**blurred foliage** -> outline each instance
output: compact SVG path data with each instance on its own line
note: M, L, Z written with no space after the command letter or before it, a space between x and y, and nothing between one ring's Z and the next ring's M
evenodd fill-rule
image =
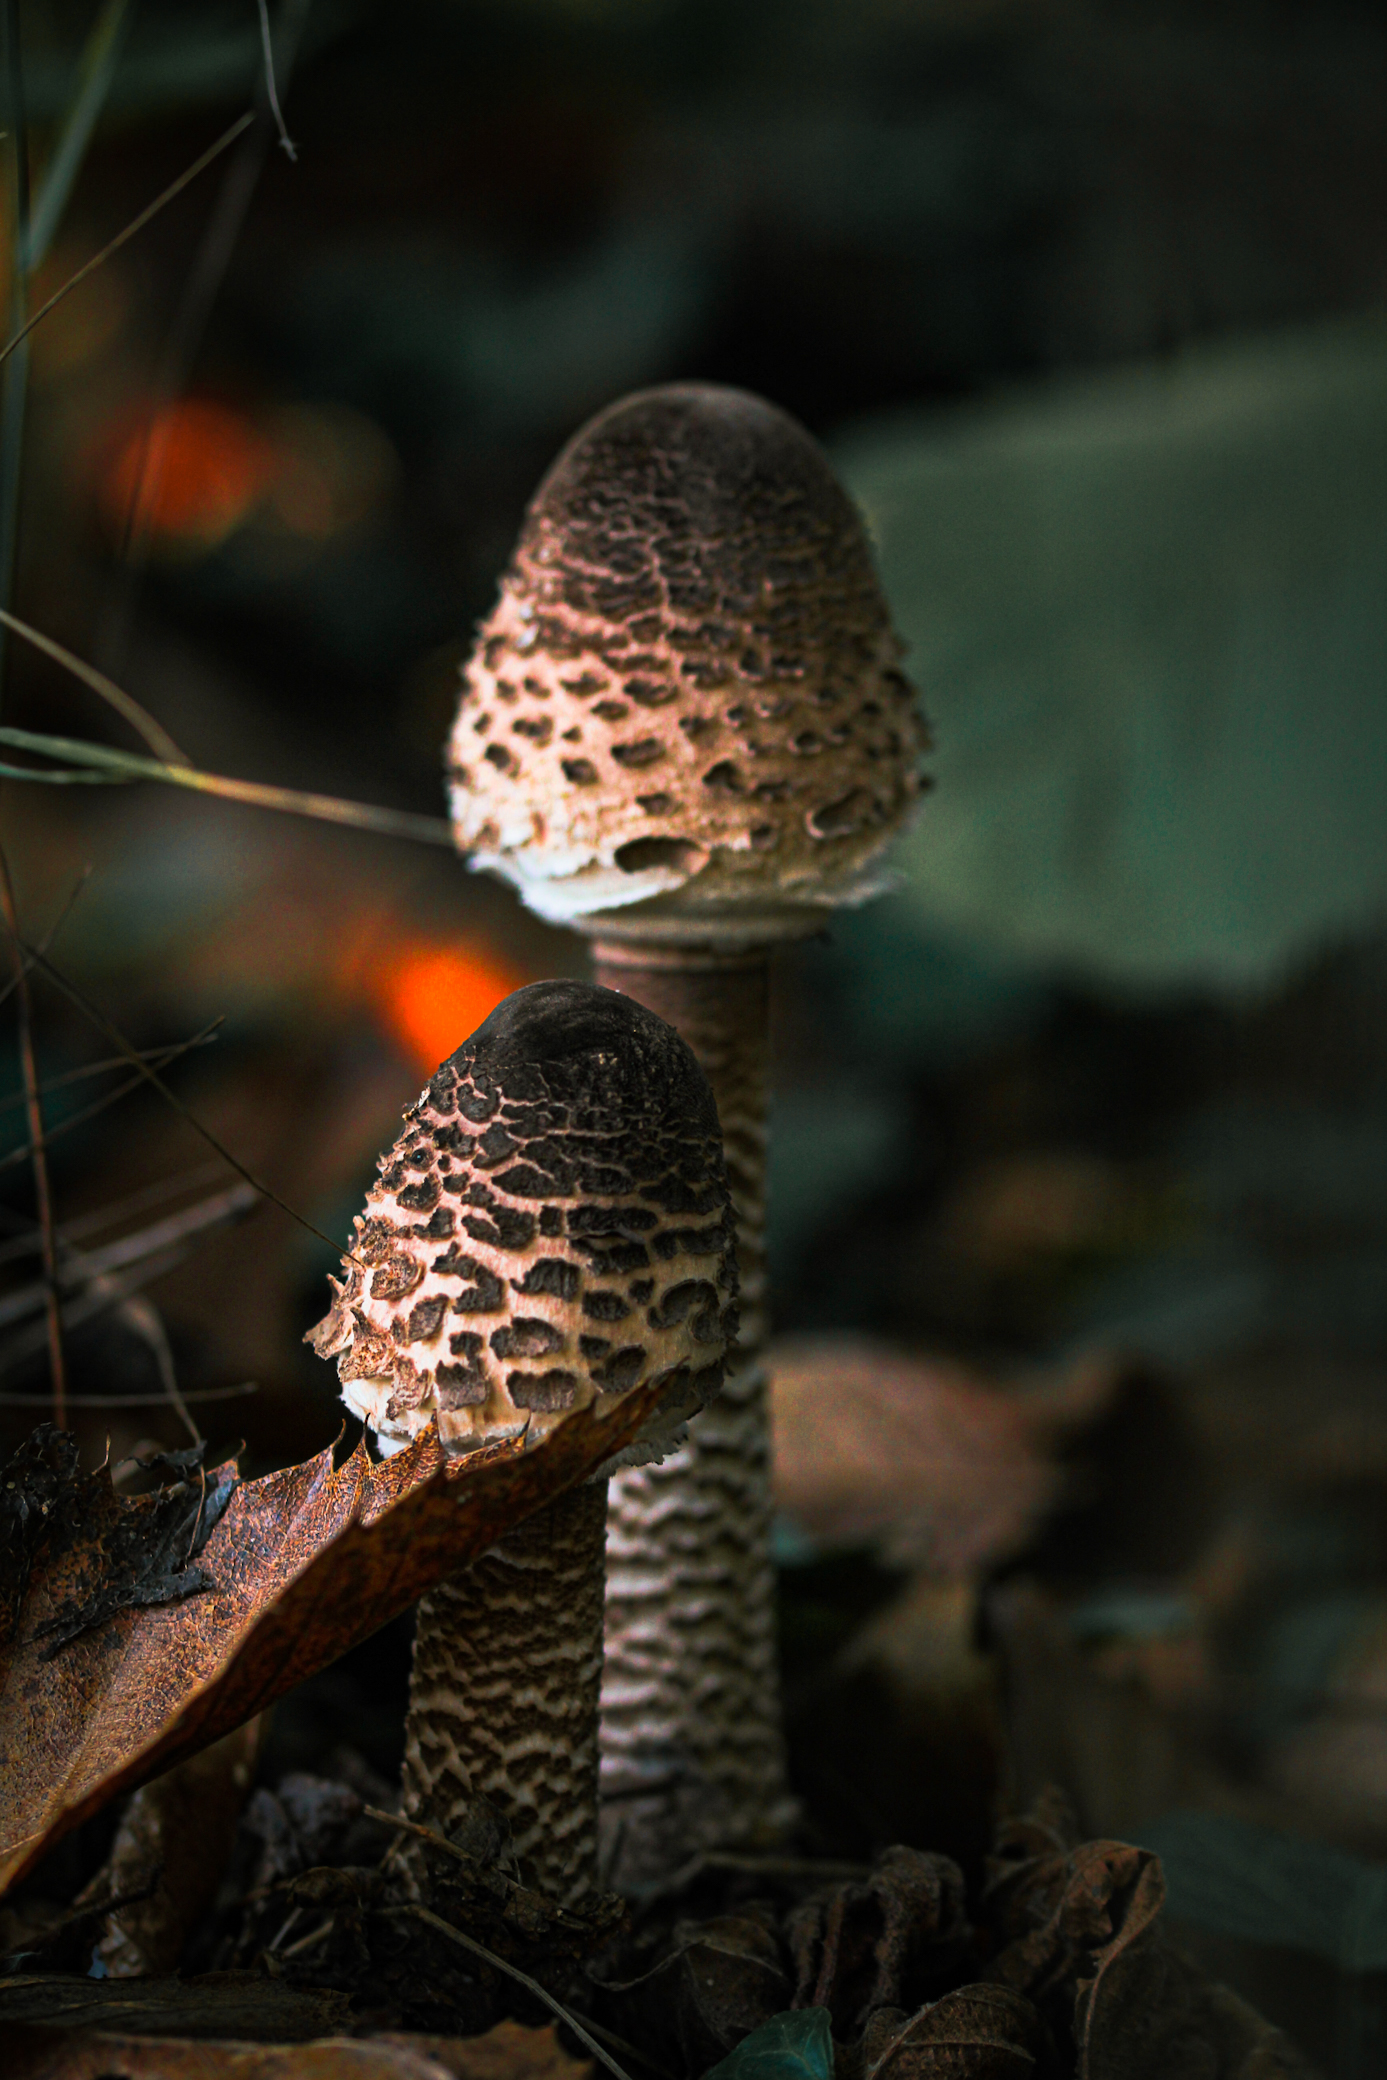
M1387 1970L1387 1867L1229 1815L1179 1811L1146 1828L1145 1841L1163 1857L1171 1911L1182 1920L1255 1941L1311 1951L1352 1974Z
M902 856L911 897L925 915L985 944L1141 982L1264 982L1326 939L1360 929L1387 903L1387 706L1387 330L1377 321L1195 351L1167 364L962 412L865 429L837 451L879 542L884 577L939 737L938 784Z

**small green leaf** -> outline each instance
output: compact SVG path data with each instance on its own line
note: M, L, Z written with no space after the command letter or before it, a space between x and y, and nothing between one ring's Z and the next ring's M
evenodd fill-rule
M704 2076L704 2080L833 2080L834 2056L828 2008L818 2007L775 2014L734 2047L731 2053Z

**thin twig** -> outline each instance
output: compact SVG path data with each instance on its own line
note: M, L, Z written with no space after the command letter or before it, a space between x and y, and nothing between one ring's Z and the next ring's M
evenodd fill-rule
M62 1261L58 1282L64 1292L79 1291L121 1273L144 1266L195 1240L209 1230L245 1217L258 1203L249 1186L235 1185L173 1215L91 1252L74 1248L60 1230L55 1231L55 1245ZM36 1307L40 1287L29 1287L8 1293L0 1301L0 1327L21 1319Z
M548 2006L551 2010L618 2080L631 2080L625 2070L596 2040L569 2010L565 2007L534 1978L426 1908L414 1904L385 1910L393 1915L407 1914L421 1920L449 1939L483 1959L493 1967L522 1984Z
M592 2032L617 2050L637 2060L661 2080L676 2080L676 2076L668 2068L641 2049L605 2026L600 2025L589 2018L586 2025Z
M277 1933L265 1947L268 1952L274 1953L282 1939L303 1916L305 1909L301 1904L292 1907L288 1916Z
M254 124L225 170L157 361L148 412L121 531L116 572L99 623L95 653L109 670L121 669L151 546L156 503L168 450L167 408L184 392L240 236L263 166L272 127L262 70ZM287 90L311 0L282 0L276 23L278 68Z
M239 1176L309 1233L352 1262L361 1263L350 1250L322 1232L260 1180L204 1125L135 1051L106 1015L37 948L24 948L56 987L89 1019L189 1125Z
M46 1130L46 1142L49 1147L58 1139L80 1127L109 1108L138 1087L145 1073L145 1064L140 1064L141 1073L129 1079L79 1111ZM186 1042L170 1048L164 1060L156 1065L164 1068L200 1044L223 1021L220 1015L201 1034ZM31 1144L26 1144L0 1157L0 1171L26 1160L31 1152Z
M132 1295L119 1305L119 1316L142 1337L153 1356L164 1394L195 1444L203 1442L203 1436L178 1385L171 1347L159 1312L149 1300L141 1295Z
M60 1090L70 1088L95 1076L110 1073L125 1066L124 1058L115 1056L73 1069L43 1082L40 1087L40 1095L45 1098ZM156 1067L165 1065L198 1045L208 1044L215 1036L215 1032L207 1032L194 1041L139 1051L142 1059L152 1062ZM22 1096L15 1095L0 1101L0 1113L24 1103ZM0 1247L0 1260L6 1252Z
M131 1297L181 1263L189 1253L189 1247L175 1247L148 1258L119 1277L107 1274L63 1301L61 1309L62 1326L69 1335L107 1311L123 1312ZM36 1335L34 1329L18 1329L0 1345L0 1370L7 1369L42 1348L44 1336L41 1324Z
M201 1527L207 1492L206 1473L205 1465L200 1462L198 1466L199 1480L199 1501L192 1532L182 1565L185 1570L190 1564L197 1547L197 1537ZM195 1435L194 1442L201 1442L200 1438Z
M29 353L22 343L28 333L28 288L25 261L30 231L30 193L27 122L19 0L4 0L4 53L8 112L13 133L13 242L8 323L20 352L5 368L0 411L0 608L11 604L17 557L25 422L28 393ZM0 688L3 684L5 645L0 634ZM0 354L0 365L9 358Z
M7 764L0 764L0 778L21 781L40 779L53 784L70 785L92 785L113 784L111 777L92 771L75 771L59 773L36 773L28 769ZM3 654L3 639L0 637L0 654Z
M32 1011L25 957L7 854L0 845L0 903L11 942L15 968L20 1064L24 1083L43 1271L54 1422L60 1428L66 1427L66 1381L58 1284L57 1257L41 1101L32 1032Z
M114 1304L121 1319L146 1343L154 1358L164 1395L195 1444L202 1442L202 1435L179 1388L171 1347L159 1313L149 1300L110 1277L113 1269L144 1258L144 1277L170 1267L185 1251L179 1248L171 1258L168 1246L188 1242L208 1228L248 1211L255 1202L245 1186L237 1186L101 1251L88 1253L75 1248L67 1236L58 1237L66 1264L70 1262L88 1284L90 1295L101 1303ZM156 1267L147 1261L163 1249ZM88 1306L87 1319L98 1309ZM65 1322L72 1310L64 1309Z
M258 0L258 6L264 66L265 91L279 134L279 144L292 164L297 162L297 149L289 137L281 109L276 85L274 60L267 0Z
M60 913L41 942L42 948L46 952L50 950L92 874L93 868L88 864L82 870ZM13 980L0 989L0 1007L4 1004L17 986L17 981ZM26 975L31 964L26 960L24 967Z
M248 111L132 221L90 259L16 330L0 351L0 365L11 356L43 318L84 280L136 234L242 134L255 120L254 111Z
M365 1816L412 1835L459 1863L484 1885L495 1878L506 1895L535 1902L552 1918L578 1928L584 1927L582 1916L530 1888L503 1872L493 1872L441 1833L419 1822L368 1804L363 1804L362 1811Z
M160 761L183 767L191 767L192 762L172 738L136 699L98 670L6 610L0 610L0 623L61 665L113 707L138 733Z
M281 1958L286 1959L301 1955L316 1946L332 1933L335 1927L335 1915L306 1935L301 1937L278 1953Z
M121 1221L186 1192L190 1192L208 1183L219 1174L220 1165L212 1161L207 1161L104 1204L92 1212L64 1223L64 1235L72 1241L114 1226Z
M163 1390L157 1394L99 1395L69 1394L67 1400L69 1408L115 1409L153 1406L162 1403L167 1397ZM245 1398L260 1391L258 1382L244 1382L230 1387L195 1390L179 1397L188 1405ZM51 1397L0 1392L0 1405L18 1407L48 1407Z

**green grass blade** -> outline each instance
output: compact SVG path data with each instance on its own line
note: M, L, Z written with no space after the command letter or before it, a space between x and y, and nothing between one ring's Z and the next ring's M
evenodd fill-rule
M96 769L95 773L65 775L8 767L6 776L51 783L56 779L98 778L111 782L156 780L253 806L306 816L388 836L450 846L453 842L450 824L444 819L213 774L84 741L6 726L0 728L0 745L70 762L73 766Z
M34 199L23 259L30 274L44 261L60 223L113 80L130 17L129 0L107 0L86 40L75 96Z
M0 763L0 778L59 785L76 784L115 785L122 784L122 776L88 771L66 772L42 771Z

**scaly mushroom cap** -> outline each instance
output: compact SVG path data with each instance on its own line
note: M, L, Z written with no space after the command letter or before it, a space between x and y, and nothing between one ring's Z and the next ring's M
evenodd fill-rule
M757 396L718 385L678 384L633 395L596 416L560 455L533 499L495 608L478 633L450 746L451 807L457 841L474 865L509 877L539 914L563 922L643 904L710 921L755 909L774 917L865 898L881 884L872 867L918 792L917 762L928 742L858 516L818 446L795 421Z
M322 1357L337 1356L344 1401L391 1447L399 1448L436 1418L444 1448L457 1452L509 1437L537 1442L575 1408L595 1405L599 1415L637 1387L653 1399L647 1459L677 1441L676 1426L717 1391L736 1328L735 1244L716 1109L703 1072L676 1031L633 1000L586 982L532 984L508 997L428 1082L368 1195L332 1309L307 1339Z

